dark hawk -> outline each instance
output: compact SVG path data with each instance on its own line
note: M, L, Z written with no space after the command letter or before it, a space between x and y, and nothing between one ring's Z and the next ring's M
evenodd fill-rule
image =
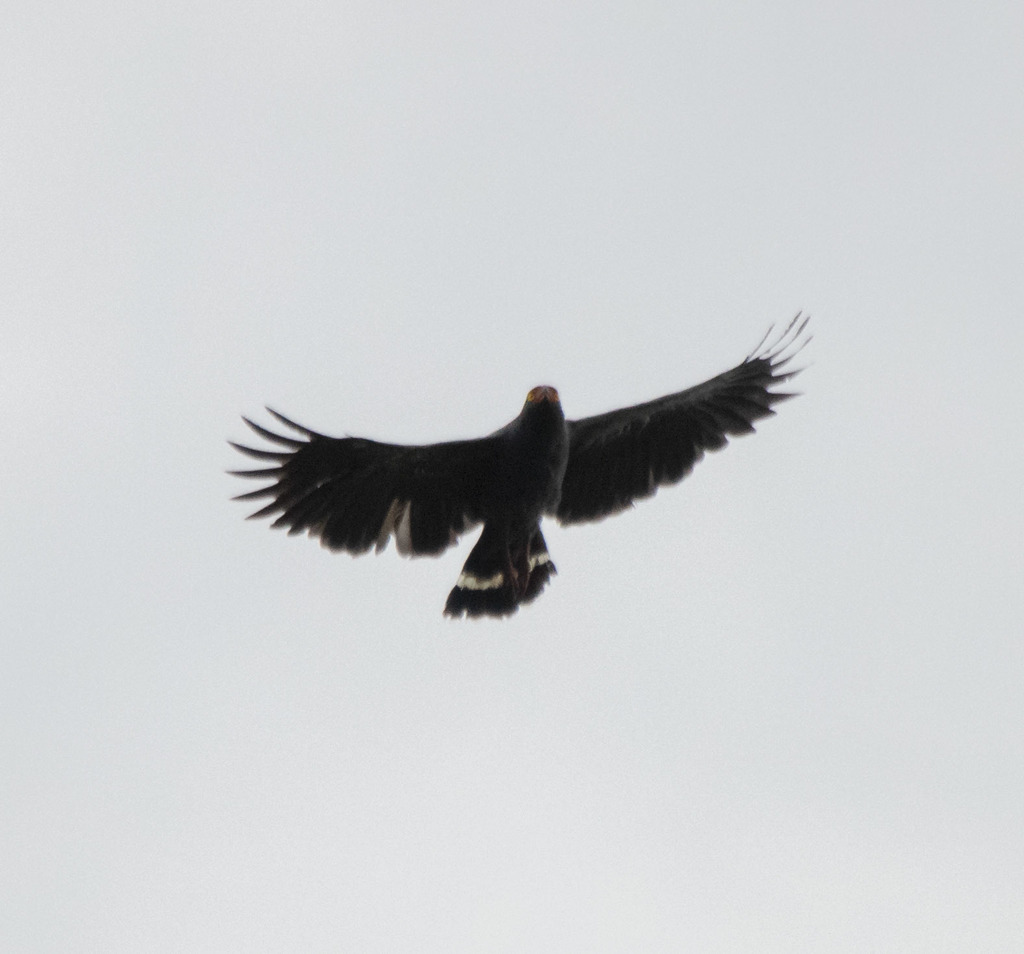
M776 339L769 333L741 364L694 387L641 404L578 420L565 419L557 391L548 385L532 388L518 417L487 437L419 446L390 444L356 437L333 438L308 429L268 408L269 413L298 436L280 435L243 417L249 428L276 447L267 451L231 443L239 452L270 464L262 469L230 472L239 476L270 481L265 487L235 497L239 500L270 499L252 518L275 517L272 526L318 538L325 548L357 554L383 549L393 535L400 555L439 555L474 525L484 526L443 609L449 616L509 615L538 596L555 572L540 527L541 517L554 516L562 525L604 519L686 476L706 452L724 447L728 437L754 432L753 422L773 414L772 405L795 395L773 389L799 372L785 368L810 338L805 332L809 318L798 315Z

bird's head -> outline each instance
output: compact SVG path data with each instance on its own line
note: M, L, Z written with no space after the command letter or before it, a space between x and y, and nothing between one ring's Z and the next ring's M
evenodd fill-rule
M554 387L548 386L537 386L530 390L526 398L527 405L544 403L547 402L555 404L560 403L558 392Z

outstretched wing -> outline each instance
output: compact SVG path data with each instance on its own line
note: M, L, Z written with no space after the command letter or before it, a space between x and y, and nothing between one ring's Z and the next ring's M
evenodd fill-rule
M635 500L652 495L659 487L680 481L707 452L726 446L727 437L754 432L753 421L773 414L772 405L795 395L770 390L799 372L782 370L811 337L804 335L809 319L798 314L777 338L769 342L771 330L741 365L689 389L642 404L575 421L568 421L570 444L568 462L556 515L562 524L600 519L625 509Z
M279 435L243 417L254 432L283 449L261 450L230 442L239 452L274 465L263 469L230 471L237 476L272 481L266 486L233 499L270 501L249 518L275 517L272 527L286 527L291 535L306 532L330 549L359 554L374 546L381 551L393 534L399 552L405 555L438 555L457 540L458 535L483 519L480 509L480 493L494 467L495 445L492 438L417 446L388 444L360 438L332 438L308 429L268 408L269 413L302 437Z

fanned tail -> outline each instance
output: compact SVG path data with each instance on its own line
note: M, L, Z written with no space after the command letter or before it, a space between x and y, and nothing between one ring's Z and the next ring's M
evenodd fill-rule
M510 544L489 524L485 524L484 530L469 556L455 586L449 594L444 611L445 615L456 617L466 614L471 617L486 615L499 617L513 614L520 605L530 602L538 596L556 571L538 525L524 541Z

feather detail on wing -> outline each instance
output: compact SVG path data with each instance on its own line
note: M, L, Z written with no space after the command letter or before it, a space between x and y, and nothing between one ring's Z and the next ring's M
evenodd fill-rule
M373 547L381 551L393 535L399 552L410 556L439 554L456 541L458 536L483 519L480 510L480 490L494 466L495 450L492 438L418 446L388 444L355 437L334 438L312 431L267 408L276 419L302 437L279 435L243 417L255 434L278 446L269 451L230 442L239 452L273 466L230 472L238 476L271 481L266 486L233 498L239 500L270 500L249 518L274 517L272 527L286 527L290 535L304 533L319 539L326 548L360 554Z
M679 482L706 453L725 446L728 437L754 432L753 422L775 413L771 406L796 395L772 390L799 372L783 369L811 339L805 332L810 317L798 314L780 334L772 339L772 328L742 364L694 387L646 403L575 421L568 421L570 445L568 462L556 515L562 524L601 519L631 506L634 501L651 495L661 486Z

